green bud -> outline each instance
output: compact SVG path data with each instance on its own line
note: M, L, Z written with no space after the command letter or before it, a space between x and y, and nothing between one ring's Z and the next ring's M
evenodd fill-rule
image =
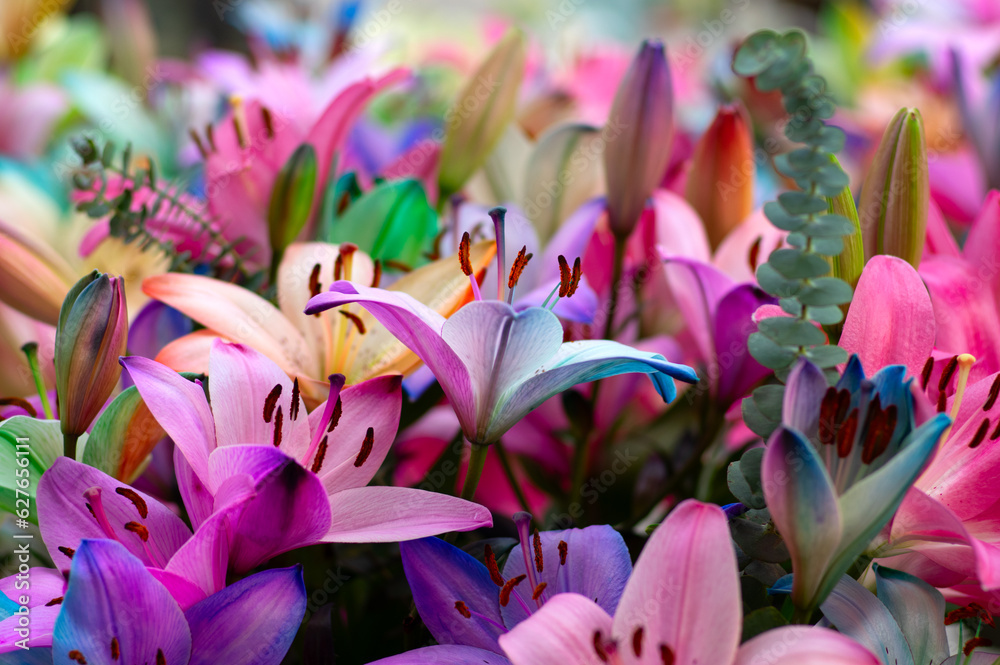
M294 242L308 220L312 207L317 177L317 159L315 149L309 144L303 143L294 151L278 174L271 193L268 212L268 222L272 251L280 255L288 245Z

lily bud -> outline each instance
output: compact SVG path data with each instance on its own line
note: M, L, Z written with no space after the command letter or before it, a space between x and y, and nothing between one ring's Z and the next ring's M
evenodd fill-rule
M41 245L34 243L11 228L0 225L0 253L4 258L0 263L0 301L36 320L52 325L58 321L61 304L72 283L71 270L60 257Z
M647 200L661 180L669 160L673 133L673 95L671 77L663 45L660 41L645 40L620 84L613 102L605 131L607 144L603 153L607 184L607 204L611 229L618 239L627 237L635 227Z
M699 214L704 224L712 249L716 248L728 233L750 215L753 205L755 165L749 119L742 103L722 106L711 124L697 144L687 182L686 198Z
M315 150L310 144L304 143L295 150L279 172L272 188L268 211L268 220L271 248L278 257L290 243L294 242L309 218L312 207L317 177L317 159Z
M860 221L851 191L849 186L843 189L837 197L827 198L829 213L841 215L851 221L854 226L854 233L843 237L844 247L839 256L827 258L831 264L832 276L842 279L848 283L852 288L856 287L865 264ZM838 160L831 155L831 160L839 165ZM843 308L846 313L847 304Z
M524 36L515 30L507 33L461 89L454 104L445 114L445 135L441 151L438 181L441 201L460 190L466 181L485 161L515 114L518 93L523 75L526 56Z
M94 271L75 284L67 295L60 312L56 331L55 352L56 383L62 432L68 443L73 440L74 445L68 445L67 456L75 449L75 438L85 432L106 402L118 382L121 372L118 358L125 354L128 328L127 311L123 279Z
M903 258L916 268L923 254L930 195L925 137L922 119L918 109L901 109L893 118L884 133L863 184L859 208L859 213L866 261L876 254L886 254Z

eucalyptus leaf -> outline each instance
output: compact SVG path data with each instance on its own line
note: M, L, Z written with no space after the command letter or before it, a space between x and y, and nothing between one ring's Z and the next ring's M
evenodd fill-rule
M748 348L753 357L762 365L770 369L781 369L790 366L796 357L795 351L779 345L758 331L750 335L748 339Z
M850 285L838 278L832 277L821 277L814 280L798 293L798 299L804 304L810 306L838 305L843 303L850 302L853 293Z
M827 340L824 332L811 321L788 317L773 317L762 320L758 325L759 331L778 344L785 346L811 346L825 344Z

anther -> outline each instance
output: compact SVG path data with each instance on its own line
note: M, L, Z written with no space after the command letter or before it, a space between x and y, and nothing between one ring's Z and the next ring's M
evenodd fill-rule
M60 596L52 599L45 604L46 607L49 607L62 604L63 600L64 600L64 596Z
M293 380L293 386L290 409L289 414L292 421L296 420L299 412L300 402L300 390L297 376Z
M547 586L547 582L540 582L533 591L532 596L532 600L537 601L541 596Z
M838 405L838 398L839 394L836 388L831 386L827 390L821 403L818 425L818 434L820 443L826 445L834 443L836 431L835 430L836 420L835 418Z
M996 426L993 431L990 435L990 441L994 441L1000 438L1000 420L998 420Z
M543 572L543 557L541 541L538 529L536 528L533 535L533 546L535 567L538 573Z
M319 278L321 267L320 263L315 263L310 273L308 285L309 285L310 297L314 297L321 292L321 285Z
M459 600L460 601L456 601L454 606L457 611L466 619L471 619L471 613L468 608L464 602Z
M126 487L120 487L115 490L117 494L130 500L136 508L141 518L145 519L148 515L148 508L146 503L138 493L131 489Z
M596 630L593 635L593 647L598 658L604 663L609 662L609 658L604 646L602 634L600 630Z
M214 139L214 131L213 126L210 122L206 127L205 132L206 136L211 152L216 152L217 148Z
M328 446L328 437L324 435L318 446L317 453L311 468L311 472L318 474L321 469Z
M353 243L346 242L340 244L338 248L338 255L336 265L340 265L343 271L344 279L349 280L352 278L352 272L353 254L358 250L358 246ZM339 270L337 279L340 279Z
M567 260L563 255L558 255L558 261L560 277L559 297L566 297L570 288L572 280L572 275Z
M156 665L168 665L164 654L163 653L162 649L158 649L156 656Z
M274 427L272 437L272 443L275 448L279 447L282 439L283 417L282 407L279 405L277 408L274 419Z
M382 265L380 260L376 259L373 264L373 275L371 285L372 288L378 288L380 283L382 271Z
M974 637L966 642L963 650L964 656L970 656L973 650L980 647L988 647L993 645L992 641L983 637Z
M129 531L138 535L143 542L147 542L149 537L149 531L145 526L137 522L131 521L124 525L124 528Z
M264 106L261 106L261 113L263 124L264 124L268 139L274 139L275 134L272 115L268 108Z
M664 665L673 665L675 661L675 656L674 652L668 645L664 644L660 644L659 648L661 660Z
M632 638L632 646L634 655L638 658L641 658L642 648L642 643L644 632L643 627L638 627L634 632Z
M338 394L337 401L334 406L332 414L326 430L327 433L332 433L339 423L342 413L342 402Z
M110 652L112 660L117 660L120 656L120 647L119 642L117 637L113 637L110 644Z
M853 409L842 426L838 429L837 436L837 451L838 457L842 459L847 457L851 452L854 442L857 430L859 414L857 409Z
M484 559L492 581L499 587L504 587L504 580L499 571L495 555L490 545L486 543L485 548Z
M558 548L560 560L560 565L566 565L567 556L568 552L568 544L564 541L561 540L558 545Z
M374 431L373 427L368 427L366 433L365 437L360 450L354 462L354 467L361 467L366 461L373 449L374 437Z
M938 393L936 409L940 413L944 413L947 409L947 394L942 391Z
M72 559L75 553L75 549L63 546L59 546L57 549L67 557Z
M263 409L263 419L265 423L270 423L272 419L277 401L281 394L282 390L282 385L279 383L274 386L266 398Z
M748 263L752 273L756 273L756 270L758 263L760 251L763 238L762 236L758 236L752 244L748 253Z
M1000 374L997 375L991 385L990 391L987 399L983 406L983 411L988 411L993 407L997 400L998 396L1000 396Z
M365 334L366 330L365 326L362 320L356 315L352 313L342 309L338 312L351 321L357 328L360 334Z
M462 272L467 276L472 276L473 272L470 255L470 249L471 241L469 233L465 232L460 242L458 255Z
M511 267L508 282L508 288L513 289L518 282L524 269L533 255L526 253L526 246L522 246Z
M499 596L499 602L502 607L506 607L509 602L511 594L515 587L521 583L526 577L524 573L508 580L501 589Z
M71 650L68 654L68 658L73 661L81 665L87 665L87 660L79 650Z
M939 379L938 386L938 391L944 391L950 382L958 366L958 355L954 355L945 366Z
M567 293L567 297L572 297L575 293L579 285L582 275L581 258L577 257L574 262L572 272L570 287Z
M189 134L196 146L203 160L208 158L209 154L204 145L199 135L195 129L189 129Z
M243 120L244 110L242 98L238 96L233 96L230 101L233 111L233 117L232 122L238 143L241 149L246 149L248 145L244 131L244 124Z
M989 419L983 419L969 444L968 443L969 448L975 448L980 445L985 438L989 428Z
M922 369L921 376L921 386L923 390L926 390L932 373L934 364L933 357L928 357Z

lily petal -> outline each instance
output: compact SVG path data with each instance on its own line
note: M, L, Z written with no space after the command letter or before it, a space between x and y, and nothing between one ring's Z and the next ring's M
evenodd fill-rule
M826 377L818 367L803 356L796 364L789 375L783 401L782 416L785 425L800 432L813 432L817 430L822 399L828 388Z
M885 654L885 662L903 665L913 665L914 661L909 646L893 616L882 602L866 588L848 575L844 575L820 607L826 617L842 633L851 637L874 653ZM924 622L928 621L931 617L924 617Z
M595 633L610 640L613 619L599 606L591 600L578 594L567 593L554 596L527 620L520 623L507 634L500 636L499 643L514 665L598 665L608 662L607 653L597 651L595 644Z
M949 655L948 640L943 622L932 620L945 614L945 602L942 594L924 581L911 575L875 563L872 568L875 575L878 599L885 605L898 625L909 647L914 663L940 663Z
M774 665L881 665L882 661L864 647L845 636L827 628L798 626L788 626L768 631L748 641L741 646L734 665L754 665L764 662Z
M413 650L405 653L374 661L369 665L510 665L510 661L506 658L493 652L468 646L440 645Z

